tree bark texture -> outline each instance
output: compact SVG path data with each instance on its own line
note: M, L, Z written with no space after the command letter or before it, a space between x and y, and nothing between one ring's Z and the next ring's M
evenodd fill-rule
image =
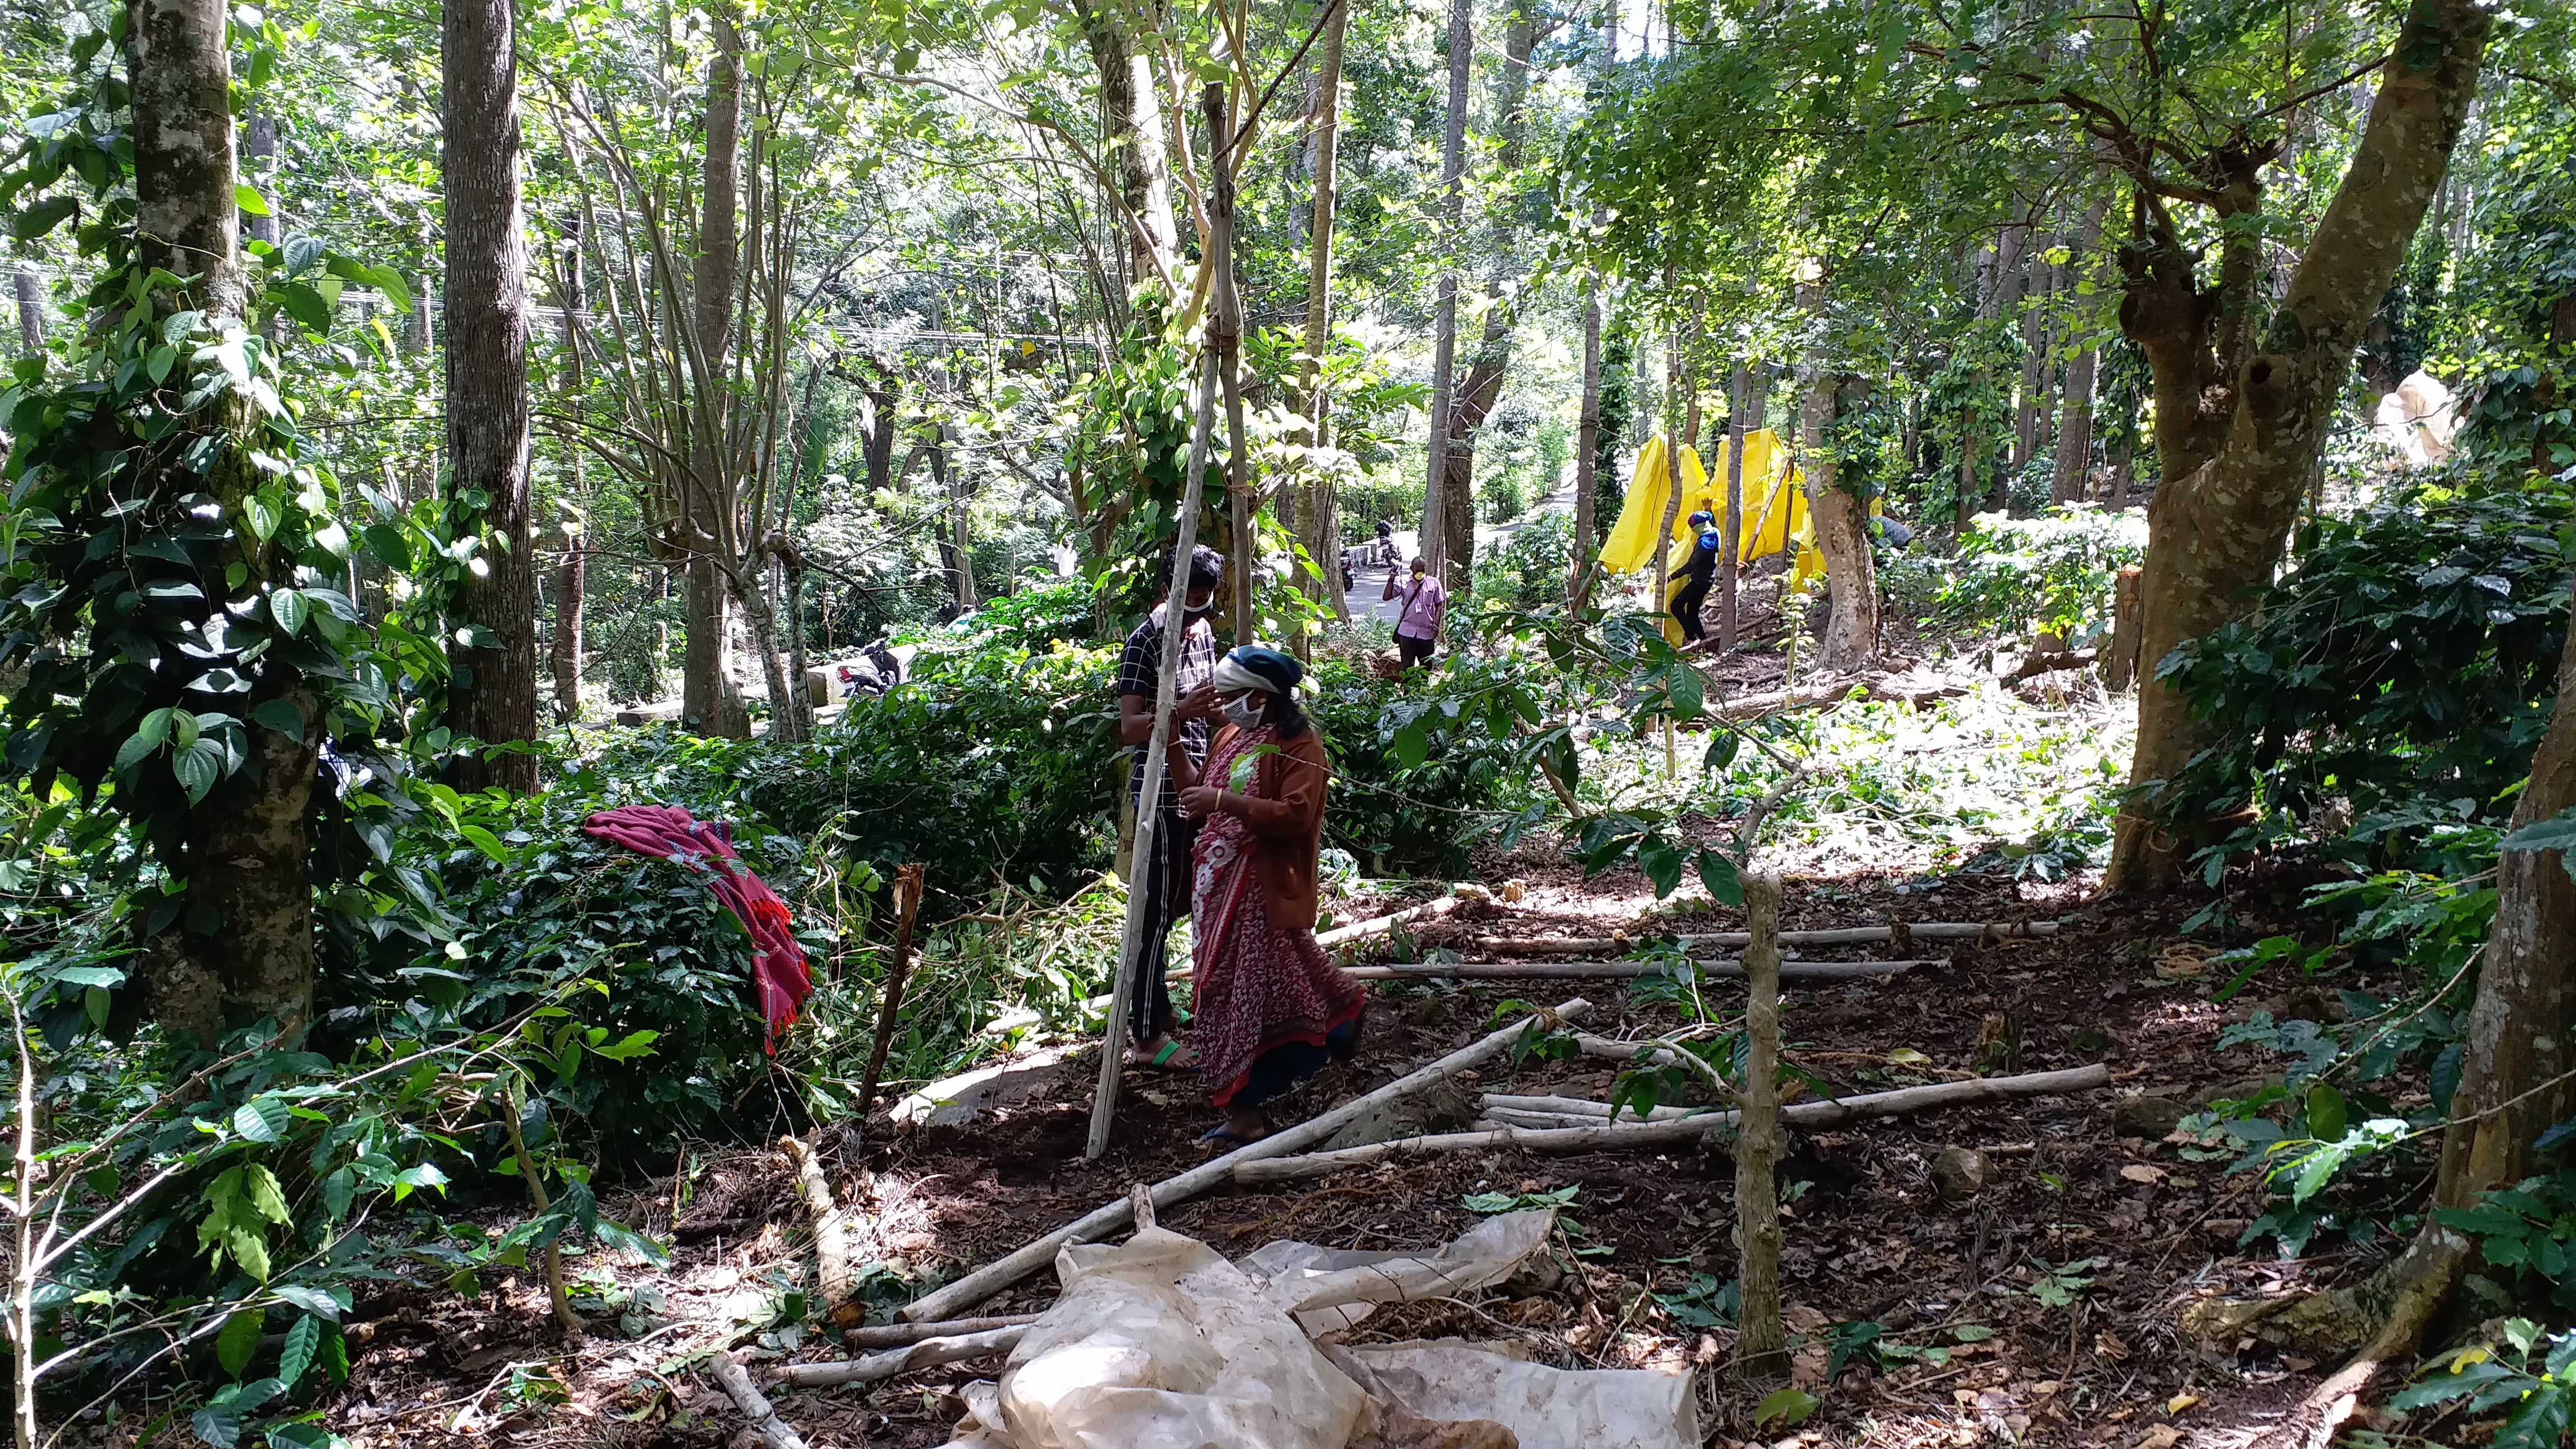
M1782 895L1778 876L1754 871L1743 878L1749 935L1744 961L1749 993L1746 1020L1747 1057L1743 1068L1741 1125L1733 1148L1736 1164L1735 1192L1739 1245L1739 1331L1734 1368L1742 1380L1763 1381L1781 1378L1789 1368L1779 1270L1783 1238L1775 1171L1786 1149L1781 1127L1778 1067L1781 1036L1779 983L1781 956L1778 927Z
M1215 350L1228 427L1227 481L1234 632L1238 646L1257 642L1252 581L1259 549L1239 373L1242 318L1232 257L1209 257L1214 273L1209 343ZM1210 83L1203 92L1203 110L1208 132L1210 249L1233 245L1235 208L1234 157L1229 146L1232 130L1224 86Z
M242 226L247 239L260 242L274 248L282 245L283 235L282 220L276 213L278 202L273 186L277 132L275 120L267 115L254 113L243 118L241 136L241 147L245 171L252 182L260 187L263 199L270 208L268 215L243 214Z
M1831 432L1839 415L1842 381L1819 344L1808 351L1799 429L1800 453L1817 548L1823 556L1831 606L1816 657L1821 669L1842 672L1864 666L1875 650L1877 632L1874 563L1868 543L1865 508L1860 498L1839 486L1839 467ZM1822 282L1800 283L1800 304L1812 313L1822 311Z
M1447 38L1449 74L1438 229L1443 261L1437 293L1432 386L1427 449L1425 506L1420 536L1430 570L1456 588L1465 581L1450 578L1447 555L1446 499L1455 355L1459 252L1462 246L1464 145L1469 67L1472 55L1471 0L1451 0Z
M215 319L240 319L246 313L247 287L239 240L234 126L230 106L230 70L226 39L226 8L221 0L127 0L128 29L126 39L136 191L136 259L140 265L198 278L191 301Z
M589 543L586 528L567 527L564 548L556 567L556 606L551 661L558 721L569 723L581 716L580 683L585 640L586 560ZM564 353L558 399L567 415L580 411L586 381L579 320L587 307L581 248L576 241L564 248L561 341ZM568 424L563 435L566 502L577 511L585 501L585 451Z
M2377 309L2444 175L2474 93L2491 14L2473 0L2421 0L2411 12L2384 67L2365 133L2256 352L2244 367L2226 437L2217 454L2185 476L2167 469L2150 508L2150 545L2142 573L2139 730L2129 783L2141 793L2120 816L2105 885L2111 891L2155 887L2177 878L2201 822L2181 821L2177 830L2151 820L2143 788L2170 779L2211 739L2213 724L2193 718L2182 696L2157 678L2157 666L2176 646L2244 615L2273 572L2314 470L2361 332ZM2159 377L2159 435L2165 430Z
M494 647L453 646L448 718L457 731L493 744L534 739L538 731L535 567L530 503L525 256L522 229L513 0L447 0L442 12L443 184L445 192L446 404L451 496L489 530L480 573L469 573L458 595L459 612L467 624L490 632ZM524 794L537 788L536 759L509 752L484 759L461 757L454 773L461 789L498 785Z
M1582 292L1584 344L1575 469L1574 532L1568 576L1569 607L1580 608L1582 583L1597 548L1597 504L1595 493L1601 419L1601 353L1602 309L1598 272L1587 272Z
M732 533L727 515L734 505L722 456L720 387L731 342L740 261L738 190L741 77L740 38L729 10L719 6L710 16L716 46L708 68L699 239L691 283L692 316L698 360L692 367L695 404L691 429L690 473L679 508L687 547L682 724L703 733L741 739L749 736L748 714L724 664L728 601L725 579L713 554Z
M1167 140L1150 56L1133 43L1115 4L1094 0L1076 7L1099 74L1102 135L1114 170L1127 240L1129 286L1167 276L1179 246L1170 190Z
M1339 104L1349 4L1336 2L1322 37L1312 126L1314 174L1302 392L1309 422L1309 445L1319 450L1328 444L1331 392L1323 380L1322 363L1331 341L1333 240L1335 222ZM1336 481L1329 468L1310 467L1299 518L1299 539L1314 563L1313 571L1300 567L1298 581L1311 599L1326 606L1335 618L1347 621L1348 611L1339 573L1339 531Z
M21 266L14 270L13 278L19 334L23 352L28 355L38 354L45 346L47 327L45 299L41 280L32 267Z
M1475 545L1474 470L1475 436L1499 399L1512 356L1516 316L1507 283L1517 271L1517 214L1508 208L1496 223L1487 245L1496 270L1477 353L1448 411L1451 419L1444 494L1447 558L1462 577L1472 579ZM1502 81L1499 162L1505 177L1515 175L1522 165L1526 133L1526 100L1537 27L1526 5L1515 7L1506 40L1505 67ZM1506 208L1516 205L1516 198L1506 197Z
M1731 650L1739 644L1739 614L1741 519L1743 504L1743 458L1754 400L1751 368L1739 360L1730 379L1729 410L1729 455L1726 473L1726 505L1721 521L1722 546L1718 574L1719 612L1719 642L1722 649Z

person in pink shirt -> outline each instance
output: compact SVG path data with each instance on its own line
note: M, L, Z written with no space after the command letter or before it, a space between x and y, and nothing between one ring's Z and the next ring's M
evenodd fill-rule
M1415 557L1410 564L1411 580L1401 591L1403 603L1395 630L1396 646L1405 669L1428 666L1445 616L1447 592L1444 584L1429 572L1425 558ZM1400 594L1394 569L1389 570L1383 595L1384 600L1396 600Z

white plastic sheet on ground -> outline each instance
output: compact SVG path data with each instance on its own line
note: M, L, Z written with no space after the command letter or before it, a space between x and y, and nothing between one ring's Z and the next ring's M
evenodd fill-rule
M2457 398L2442 382L2419 369L2379 400L2372 421L2374 435L2417 468L2437 466L2450 456L2459 424Z
M1345 1449L1363 1435L1375 1444L1446 1443L1501 1445L1506 1429L1521 1449L1694 1449L1700 1438L1689 1376L1639 1371L1565 1371L1458 1342L1320 1350L1308 1335L1348 1327L1378 1304L1463 1294L1501 1282L1544 1247L1553 1214L1529 1212L1499 1216L1433 1253L1354 1253L1289 1242L1270 1243L1237 1265L1187 1236L1152 1228L1119 1245L1068 1245L1058 1257L1061 1299L1029 1328L998 1381L970 1385L952 1449Z

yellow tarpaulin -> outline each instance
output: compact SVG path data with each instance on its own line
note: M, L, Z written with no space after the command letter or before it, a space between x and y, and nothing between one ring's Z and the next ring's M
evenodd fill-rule
M1686 563L1695 535L1688 519L1703 510L1722 522L1729 443L1722 441L1713 466L1704 468L1693 447L1681 448L1678 470L1670 468L1668 442L1655 436L1641 447L1623 507L1602 548L1599 561L1607 572L1628 573L1652 566L1658 530L1670 506L1673 472L1678 471L1682 501L1672 513L1674 547L1667 550L1667 573ZM1742 479L1743 512L1739 537L1739 562L1747 563L1794 548L1792 588L1823 572L1805 497L1803 475L1774 431L1766 429L1747 434ZM1681 586L1668 580L1662 593L1667 607ZM1679 627L1667 619L1667 638L1679 643Z

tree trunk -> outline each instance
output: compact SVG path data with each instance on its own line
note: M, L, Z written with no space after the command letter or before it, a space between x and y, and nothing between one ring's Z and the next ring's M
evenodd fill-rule
M1982 268L1977 316L1985 331L2016 316L2025 287L2024 255L2029 228L2026 222L2005 225L1988 264ZM1956 522L1963 529L1981 505L1991 511L2002 509L2008 500L2008 475L1999 469L1991 480L1982 480L1987 442L1980 420L1972 417L1962 433L1959 467L1960 481Z
M1114 6L1102 3L1079 3L1077 10L1100 77L1103 139L1115 172L1128 248L1130 286L1167 277L1179 247L1168 173L1168 144L1150 55L1132 43Z
M1778 1057L1781 1042L1779 913L1782 895L1778 876L1756 871L1743 878L1750 942L1743 957L1749 992L1746 1022L1747 1058L1743 1068L1741 1124L1734 1146L1739 1247L1739 1336L1734 1367L1739 1378L1756 1382L1780 1378L1789 1367L1779 1272L1783 1236L1775 1173L1785 1149L1781 1126Z
M512 0L447 0L442 20L443 184L445 192L446 402L450 486L459 517L476 517L489 530L481 574L469 573L459 591L457 613L468 627L490 633L491 645L452 644L448 720L458 732L492 744L532 740L538 732L535 570L530 507L526 300ZM505 753L487 758L459 757L453 773L460 789L496 785L525 794L537 788L537 762L531 754Z
M1721 522L1721 555L1718 572L1720 648L1734 650L1739 641L1739 606L1741 534L1741 515L1744 503L1743 480L1743 458L1754 402L1750 368L1741 360L1735 365L1730 381L1729 408L1729 456L1726 474L1726 500Z
M1799 430L1809 507L1818 549L1824 558L1831 608L1818 651L1818 665L1829 672L1862 668L1874 652L1877 635L1877 603L1873 561L1866 532L1866 513L1861 499L1838 485L1838 460L1830 433L1840 411L1841 376L1832 369L1821 341L1808 349ZM1800 283L1798 302L1812 314L1822 313L1822 282Z
M188 303L223 319L246 315L247 288L238 235L237 184L224 6L217 0L127 0L128 28L125 42L129 79L136 196L136 261L143 267L199 278Z
M242 224L246 238L274 248L281 246L283 238L282 221L276 210L278 203L273 184L277 132L274 118L255 113L245 117L242 124L241 149L248 178L261 188L262 199L270 209L267 215L244 214Z
M1348 12L1348 3L1335 3L1321 42L1313 120L1314 172L1309 271L1301 388L1308 418L1310 446L1319 450L1328 444L1331 392L1323 380L1322 363L1331 341L1332 263L1335 218L1339 105ZM1313 571L1300 567L1298 581L1311 599L1328 607L1336 619L1348 621L1348 609L1339 573L1339 534L1336 481L1330 469L1318 466L1308 469L1299 540L1314 563Z
M556 613L551 658L558 721L568 723L581 717L580 682L584 649L587 529L567 525L565 547L556 568ZM581 250L577 242L567 245L564 251L561 343L564 355L558 398L566 414L576 414L582 407L586 378L580 343L580 317L587 308ZM565 491L568 503L577 511L585 503L585 452L570 423L561 429L565 450Z
M1238 372L1242 320L1232 258L1208 258L1214 272L1208 344L1214 348L1228 426L1227 493L1231 525L1232 610L1236 645L1257 643L1253 583L1258 557L1258 530L1251 490L1250 463ZM1223 85L1210 83L1203 93L1203 109L1208 132L1208 201L1211 245L1231 246L1234 235L1236 157L1229 143L1232 128Z
M42 352L45 345L47 326L45 300L41 281L32 267L22 265L13 271L18 327L23 353L31 356Z
M2067 505L2088 499L2093 431L2093 395L2098 367L2098 347L2088 344L2068 363L2058 429L2051 495L2054 504ZM2070 268L2089 271L2091 256L2098 242L2108 200L2098 197L2088 206L2074 240Z
M2143 571L2138 734L2130 779L2133 790L2172 778L2212 738L2213 723L2193 718L2182 696L2157 677L2157 666L2176 646L2244 615L2273 573L2314 469L2358 339L2386 291L2443 175L2472 99L2491 15L2472 0L2429 0L2411 11L2386 64L2365 133L2263 340L2261 351L2245 366L2226 441L2216 456L2184 476L2169 461L2149 512L2151 540ZM2206 822L2154 823L2134 803L2119 819L2105 886L2109 891L2159 887L2177 877ZM2167 425L2159 406L2159 445Z
M1568 578L1569 608L1581 608L1584 579L1595 556L1597 520L1596 477L1601 425L1602 339L1602 310L1598 272L1586 272L1583 288L1584 345L1575 478L1574 527Z
M319 710L300 679L272 661L262 661L249 705L284 702L299 718L292 734L251 718L246 725L250 758L190 813L186 828L187 911L178 924L139 943L147 1001L164 1026L213 1047L226 1025L269 1017L292 1029L309 1015L315 968L307 816L320 735ZM154 305L164 311L199 308L218 326L245 316L246 282L240 249L225 7L213 0L129 0L124 50L133 110L137 260L143 266L199 278L187 295L155 294ZM193 425L229 432L240 417L230 403Z
M1477 352L1468 376L1452 404L1445 497L1448 535L1444 543L1452 565L1462 577L1472 579L1475 552L1474 467L1475 436L1499 398L1512 357L1516 311L1502 281L1516 270L1517 214L1507 209L1486 243L1496 265L1496 280ZM1507 37L1500 110L1500 168L1508 178L1521 170L1526 136L1526 100L1536 27L1527 5L1515 5Z
M2035 457L2039 441L2049 342L2046 307L2056 291L2060 269L2046 258L2059 238L2041 232L2031 253L2029 295L2034 304L2021 314L2020 331L2024 352L2017 395L2012 462L2015 477Z
M692 482L684 484L680 510L687 550L682 719L685 726L709 735L748 738L748 714L724 664L728 601L724 574L711 554L731 539L732 481L722 458L720 385L730 347L740 258L737 216L741 84L740 39L730 12L721 6L710 13L715 45L708 69L701 219L691 290L699 362L691 368L696 405L690 430Z
M1428 432L1425 503L1421 533L1423 552L1434 575L1458 586L1448 573L1446 503L1455 351L1459 253L1462 247L1464 145L1469 67L1472 54L1471 0L1451 0L1447 41L1449 78L1437 230L1442 270L1438 284Z

